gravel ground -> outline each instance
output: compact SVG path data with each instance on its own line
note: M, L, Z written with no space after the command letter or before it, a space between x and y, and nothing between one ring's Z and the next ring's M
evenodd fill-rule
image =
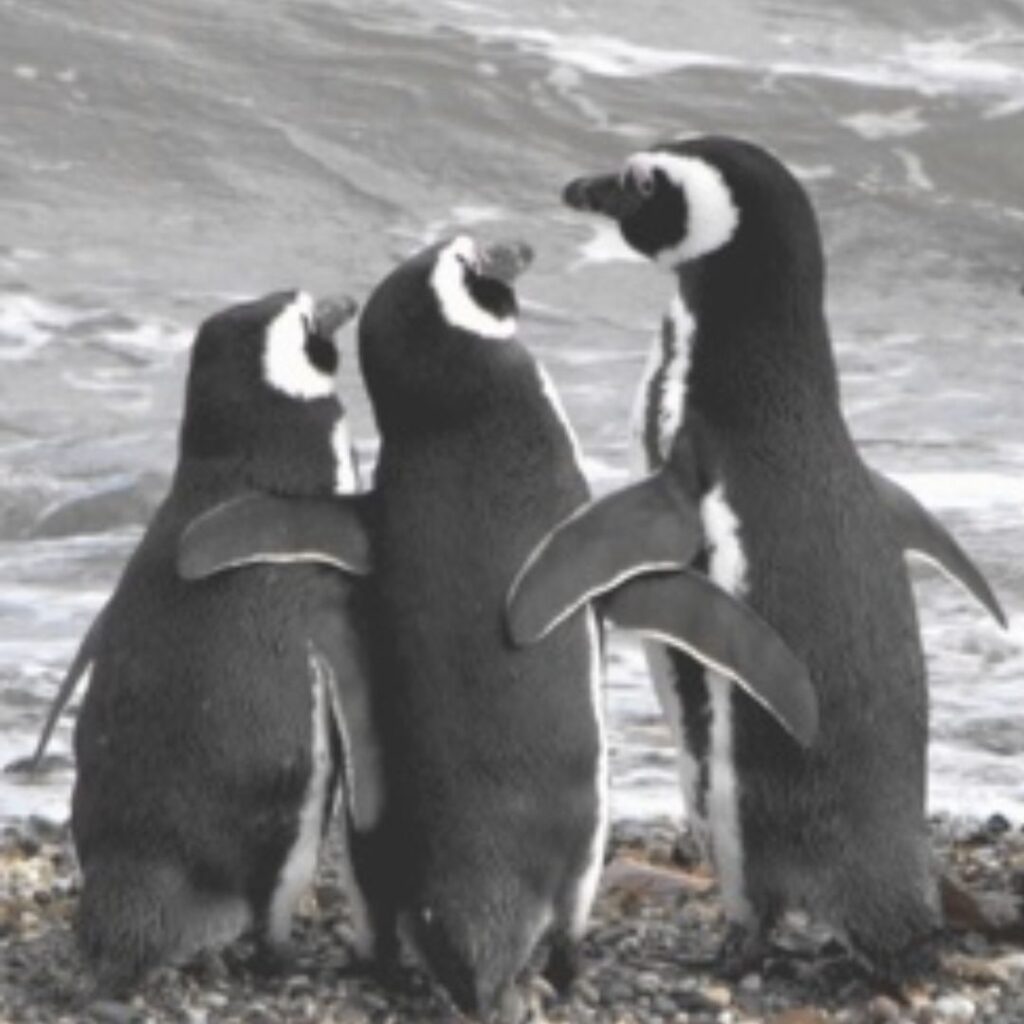
M890 1021L917 1024L1024 1024L1024 834L997 817L983 823L933 821L934 846L942 865L954 869L969 889L946 887L947 908L959 927L946 942L937 974L901 992L879 994L837 945L805 923L794 922L779 936L780 952L758 972L731 983L716 976L711 961L724 932L714 880L694 856L691 839L669 822L620 823L614 828L602 891L584 949L584 970L570 1003L545 1008L548 1021L587 1024L885 1024ZM76 958L69 926L78 891L74 861L66 828L28 820L0 834L0 1023L180 1024L310 1022L329 1024L437 1024L459 1020L426 979L411 970L400 994L386 992L369 979L352 975L347 953L350 930L333 851L328 851L319 881L296 922L296 962L288 975L268 980L250 972L245 941L184 968L158 971L129 1004L90 1002L88 983Z

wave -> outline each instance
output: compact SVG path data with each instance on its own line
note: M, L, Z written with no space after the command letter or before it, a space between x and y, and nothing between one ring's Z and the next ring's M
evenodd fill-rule
M1011 99L1013 104L1024 101L1024 71L1019 62L1020 38L1008 33L969 38L943 37L925 40L904 40L895 48L870 59L850 60L850 47L834 44L823 55L792 58L746 56L649 46L599 34L575 35L538 27L489 26L477 25L471 31L484 42L508 42L524 53L543 56L552 62L599 78L620 79L650 78L693 69L718 69L778 78L816 78L888 90L912 90L928 96L965 92ZM985 55L985 51L1009 46L1012 52L1006 56ZM1002 108L1008 115L1016 106Z

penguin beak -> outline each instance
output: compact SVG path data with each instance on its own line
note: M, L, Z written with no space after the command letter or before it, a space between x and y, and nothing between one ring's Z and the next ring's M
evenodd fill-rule
M354 317L358 311L359 306L355 299L345 295L318 300L315 306L314 311L316 331L322 337L331 338L340 328Z
M520 274L532 264L534 252L531 246L521 241L499 242L479 248L479 274L484 277L498 280L509 286L513 284Z
M562 193L563 202L576 211L602 213L616 220L621 220L637 210L643 202L644 197L635 189L628 188L619 174L609 174L577 178L567 184Z

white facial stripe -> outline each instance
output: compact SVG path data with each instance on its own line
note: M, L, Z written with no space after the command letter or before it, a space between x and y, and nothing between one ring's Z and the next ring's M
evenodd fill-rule
M739 224L739 212L726 182L718 169L700 158L661 152L641 152L629 157L625 172L632 175L640 182L651 180L656 170L662 171L669 180L683 192L687 208L687 221L685 233L678 244L656 254L656 262L671 269L684 262L704 256L721 248L731 240Z
M310 361L306 348L307 335L314 316L314 301L308 293L300 292L293 301L282 310L267 329L263 357L264 378L270 386L291 397L306 401L332 396L335 392L335 381L333 375L322 371Z
M347 416L343 414L338 420L333 430L331 440L336 460L335 492L339 494L350 494L359 491L359 479L349 429Z
M470 236L459 236L439 252L436 265L431 275L430 284L438 300L442 314L446 321L453 326L482 337L497 340L506 340L516 335L517 323L515 316L499 318L480 306L474 299L466 286L465 273L467 267L474 269L480 266L480 258L476 245Z

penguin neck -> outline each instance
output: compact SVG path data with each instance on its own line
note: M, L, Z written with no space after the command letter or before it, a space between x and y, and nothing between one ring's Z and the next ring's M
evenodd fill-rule
M339 478L338 459L333 431L340 419L340 408L334 400L324 400L315 411L304 411L298 420L275 416L245 432L232 423L229 429L214 430L209 423L197 423L186 416L180 438L178 463L173 488L221 496L245 489L297 497L330 494L336 490Z
M774 262L751 258L749 251L732 247L699 263L679 268L677 290L695 322L687 384L687 407L699 412L707 421L731 428L764 431L777 421L801 424L839 414L838 378L823 308L823 270L819 254L771 254Z

